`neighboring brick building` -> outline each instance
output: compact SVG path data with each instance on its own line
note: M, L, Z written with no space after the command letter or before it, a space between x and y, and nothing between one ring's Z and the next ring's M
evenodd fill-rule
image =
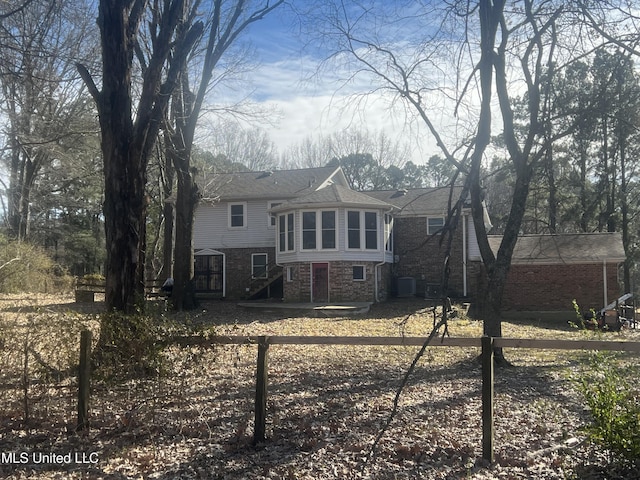
M619 265L626 259L620 233L592 233L587 234L531 235L520 236L515 248L503 298L503 310L508 311L570 311L572 307L572 300L576 300L582 311L597 310L618 298L621 294L618 276ZM489 240L493 251L497 252L502 236L490 236Z

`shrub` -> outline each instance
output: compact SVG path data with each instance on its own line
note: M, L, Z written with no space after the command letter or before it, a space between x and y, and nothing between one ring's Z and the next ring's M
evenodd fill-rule
M43 249L25 242L11 241L0 234L0 293L34 292L45 293L57 292L67 290L71 284L71 279L60 266L55 265Z
M101 320L100 335L97 350L94 354L94 360L102 376L106 378L136 377L154 375L160 373L162 369L162 352L163 348L162 333L152 317L140 313L127 315L119 312L105 313Z
M596 354L591 359L589 368L582 372L578 380L578 387L584 398L592 416L594 422L585 429L591 441L609 451L612 456L625 461L639 462L640 456L640 390L637 385L632 385L628 380L621 367L616 364L612 355Z

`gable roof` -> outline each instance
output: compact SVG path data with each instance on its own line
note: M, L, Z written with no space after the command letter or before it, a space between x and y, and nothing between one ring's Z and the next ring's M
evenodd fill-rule
M263 172L245 172L216 174L210 188L211 196L218 200L228 201L258 199L290 199L311 192L330 184L335 183L348 185L340 166L326 167L301 169L293 170L279 170Z
M277 206L271 209L272 213L289 210L293 208L316 208L320 206L325 207L351 207L368 208L389 209L394 208L390 204L374 198L366 194L355 191L347 187L338 184L334 184L303 196L295 198L283 204Z
M462 186L457 186L453 187L453 193L449 186L445 187L423 188L396 190L387 190L369 191L363 192L372 197L390 204L397 208L395 215L401 217L405 216L444 215L448 214L449 202L450 198L453 203L459 198L462 191Z
M594 233L543 235L523 235L518 238L512 258L512 264L575 264L613 262L617 263L623 262L626 258L620 232L611 233ZM496 255L503 236L489 235L488 240L493 251Z

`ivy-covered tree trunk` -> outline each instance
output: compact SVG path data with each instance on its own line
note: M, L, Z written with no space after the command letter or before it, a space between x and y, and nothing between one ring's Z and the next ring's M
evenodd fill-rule
M145 189L146 181L146 168L136 167L135 155L131 151L130 139L117 135L110 129L103 128L103 145L105 184L105 193L104 210L107 253L106 266L106 306L108 311L115 310L129 313L133 311L136 303L144 294L143 272L144 268L144 227L146 219Z
M138 263L142 237L142 225L146 221L144 203L146 179L146 159L142 159L142 150L134 145L134 126L132 116L132 104L131 87L133 44L135 40L133 33L137 31L137 20L127 15L131 1L120 1L113 2L101 1L98 21L102 35L103 73L103 90L100 95L99 110L105 183L105 196L104 207L107 256L105 272L106 276L106 311L132 312L135 304L135 298L144 295L143 285L137 284L140 277L139 269L143 269L143 264Z

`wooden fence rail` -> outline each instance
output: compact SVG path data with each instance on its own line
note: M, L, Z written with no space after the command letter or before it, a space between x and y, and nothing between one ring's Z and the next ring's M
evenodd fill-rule
M268 369L268 351L270 345L342 345L365 346L423 346L428 337L393 337L371 336L364 337L346 336L216 336L212 337L192 336L171 337L163 343L168 345L212 347L218 345L258 345L256 374L255 409L254 443L263 442L266 438ZM436 347L474 347L481 348L482 378L482 394L483 458L491 462L494 460L494 365L493 356L494 348L525 348L555 350L614 351L640 352L640 342L588 340L563 340L549 339L497 338L484 336L480 338L474 337L447 337L434 339L429 346ZM79 403L83 405L83 416L81 419L79 407L78 425L88 425L88 377L84 386L79 392ZM83 360L88 363L88 355L81 353L80 371L83 372Z

